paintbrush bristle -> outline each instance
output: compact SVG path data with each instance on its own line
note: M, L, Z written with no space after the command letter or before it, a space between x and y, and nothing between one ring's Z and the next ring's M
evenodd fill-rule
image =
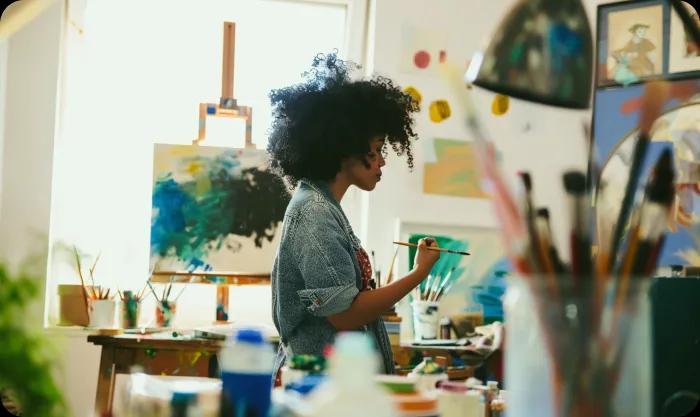
M666 148L659 158L654 168L647 190L649 201L655 202L666 206L670 206L673 200L675 194L674 183L675 174L674 174L672 153L670 149Z
M586 187L586 177L582 172L578 171L569 171L564 174L563 178L564 186L567 192L571 194L577 195L581 195L585 193Z
M532 183L530 174L527 172L522 171L517 174L521 177L521 178L526 191L529 193L532 191Z
M645 84L644 94L642 98L642 103L640 111L639 125L640 135L648 135L654 122L660 114L665 101L668 95L669 85L667 81L655 80Z
M542 217L548 220L549 220L550 216L549 211L547 208L539 208L537 211L537 215L538 217Z

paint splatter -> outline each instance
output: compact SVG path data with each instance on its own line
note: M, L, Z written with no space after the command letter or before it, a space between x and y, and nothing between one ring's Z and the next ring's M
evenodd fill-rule
M422 96L418 90L414 87L413 86L409 86L404 89L404 92L410 95L416 103L420 105L422 101Z
M152 200L153 211L151 229L151 256L175 258L187 264L188 269L211 270L212 266L207 262L207 256L212 252L224 250L234 252L240 248L240 244L231 244L231 235L251 239L256 248L261 248L265 240L272 241L283 218L290 196L282 181L274 174L263 168L256 166L248 167L240 161L242 156L229 149L224 148L223 153L213 156L179 156L177 168L170 167L172 171L157 178L154 184ZM186 147L172 145L175 149Z
M414 54L414 64L419 68L424 69L428 67L430 63L430 59L431 59L430 55L427 51L423 50L420 50Z
M445 63L446 61L446 51L444 50L440 50L439 53L439 63Z
M447 119L451 116L451 109L449 103L445 100L436 100L431 103L429 107L429 114L430 120L436 123L440 123Z
M500 116L506 114L509 109L509 97L501 94L497 94L494 98L492 102L491 110L494 115Z

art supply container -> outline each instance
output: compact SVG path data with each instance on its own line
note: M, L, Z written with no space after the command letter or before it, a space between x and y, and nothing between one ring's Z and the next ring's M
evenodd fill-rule
M506 333L505 358L505 383L508 388L508 417L651 417L651 324L647 281L643 278L597 280L593 278L557 277L553 281L541 276L530 276L526 278L511 278L504 301Z
M176 312L176 305L175 301L161 301L156 303L156 323L157 327L170 327Z
M445 370L445 368L440 365L431 357L424 357L423 361L414 368L409 374L409 375L417 379L416 386L416 390L432 395L437 388L438 383L448 380L448 376Z
M124 295L121 304L121 327L125 329L132 329L138 327L138 321L140 310L140 302L134 298L132 291L124 291Z
M222 416L267 416L271 403L272 381L272 373L274 365L275 354L271 346L263 338L262 332L255 329L241 329L223 346L219 354L222 384L221 401Z
M446 382L441 384L437 396L438 403L441 417L483 417L484 413L484 405L482 395L479 391L471 390L465 383L451 382Z
M96 328L115 328L115 323L116 301L107 299L88 299L89 327Z
M89 323L88 311L86 305L86 300L82 284L58 284L58 291L59 317L58 325L65 326L75 325L78 326L87 326ZM90 286L86 287L89 291L94 287Z
M438 337L439 320L438 308L439 302L435 301L414 300L412 304L414 324L414 334L416 340L435 339Z

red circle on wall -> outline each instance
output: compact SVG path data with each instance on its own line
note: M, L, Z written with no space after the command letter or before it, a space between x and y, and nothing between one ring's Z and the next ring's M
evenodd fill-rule
M429 65L430 61L430 54L426 51L425 50L421 50L421 51L416 52L414 56L414 64L419 68L423 69L427 67Z

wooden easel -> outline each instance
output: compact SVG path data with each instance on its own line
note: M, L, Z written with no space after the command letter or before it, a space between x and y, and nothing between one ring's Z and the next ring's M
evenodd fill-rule
M217 117L237 118L244 119L246 124L245 143L245 149L256 149L252 141L252 107L246 106L239 106L234 96L235 47L235 22L224 22L223 49L222 74L222 90L219 104L211 103L199 103L199 125L197 138L193 141L193 145L197 145L201 142L205 140L206 132L206 120L208 116Z
M256 145L252 141L252 107L238 105L233 93L235 62L235 22L224 22L222 74L222 91L219 103L199 103L199 125L197 138L193 140L192 145L199 145L206 138L206 117L222 117L244 119L246 124L245 143L245 149L255 149ZM216 302L216 323L228 323L229 285L238 285L261 284L270 283L270 274L223 271L154 271L150 277L150 281L164 283L176 282L185 283L211 283L217 285Z

